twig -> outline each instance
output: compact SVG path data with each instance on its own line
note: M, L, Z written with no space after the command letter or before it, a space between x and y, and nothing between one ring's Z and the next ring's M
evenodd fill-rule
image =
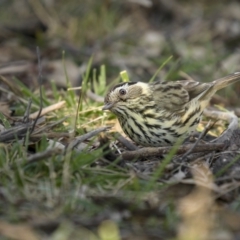
M136 150L139 148L136 146L131 142L125 138L120 134L118 133L116 137L117 137L117 140L121 143L129 150L134 151L132 150Z
M86 140L90 138L95 136L100 133L107 130L110 127L103 127L96 129L85 134L81 136L77 137L71 142L69 144L67 148L67 150L71 150L77 146L77 145Z
M38 134L33 133L30 137L31 140L33 140L41 138L44 136L46 136L48 138L59 138L57 139L62 138L68 138L72 137L72 134L70 133L64 132L60 133L54 132L45 132L43 133L36 133Z
M28 104L25 112L23 118L23 123L25 123L29 122L30 108L31 110L32 99L30 98L28 102Z
M40 94L40 108L35 120L33 123L32 128L30 133L32 133L33 132L36 125L37 121L41 114L43 106L43 102L42 98L43 100L42 93L42 69L40 56L39 47L37 47L37 51L38 67L39 73L38 77L38 81Z
M183 155L182 157L181 155L181 159L183 159L187 157L193 150L198 144L203 137L205 136L212 126L212 124L210 128L210 125L211 121L210 120L204 129L201 133L197 140L193 145L192 148L191 148L184 154Z
M79 114L79 109L82 101L83 95L82 89L81 87L80 93L78 97L78 101L77 105L75 118L74 127L74 134L76 132L77 122L77 121Z
M122 154L122 158L125 160L133 160L137 158L143 157L158 156L162 154L166 154L171 151L172 147L172 146L168 147L162 147L156 148L150 147L142 148L138 150L134 151L127 151L123 153ZM212 151L221 150L225 147L225 143L210 143L208 144L203 144L195 146L195 147L196 148L192 149L192 153L203 152L208 152ZM194 144L188 144L186 145L182 145L176 152L176 154L181 154L186 153L190 149L192 148Z
M23 117L23 123L25 123L29 122L29 121L30 110L32 105L32 101L31 97L28 101L27 109L26 110Z
M200 186L205 187L208 189L212 190L218 193L220 191L220 187L219 187L214 183L212 182L208 183L210 182L206 182L196 179L192 179L192 178L190 179L183 179L179 181L176 181L177 184L181 183L185 184L196 185ZM174 184L175 182L167 180L168 181L164 181L164 182Z
M32 127L32 124L30 123L25 123L19 126L13 127L5 131L0 134L0 142L7 142L11 141L20 137L20 138L26 135L27 131Z
M32 103L32 99L30 98L28 102L28 104L26 110L24 114L23 121L23 123L28 123L29 121L29 116ZM24 135L23 139L24 143L24 145L27 145L28 138L27 136L29 135L29 131L28 131L29 129L27 129L27 131ZM32 130L30 127L30 134L32 131Z
M27 165L34 163L41 160L47 160L45 159L53 156L59 155L61 154L62 156L63 151L62 149L56 148L50 148L52 149L48 149L45 151L37 153L28 157L26 160L27 161L26 164ZM22 162L23 160L24 159L21 159L17 160L17 162Z
M30 114L29 118L34 119L35 119L42 116L47 114L48 113L58 109L62 107L66 102L64 101L60 101L60 102L53 104L45 108L43 108L39 116L39 111L38 111L34 113Z
M240 182L235 180L235 181L230 182L232 183L225 183L223 188L222 186L220 193L219 191L218 194L215 195L215 199L219 199L221 196L221 198L224 197L225 201L230 198L231 198L228 193L233 192L233 190L238 189L239 189L240 185Z
M35 134L45 131L47 131L52 128L60 124L68 118L69 117L65 117L61 119L50 124L46 126L44 126L40 128L35 131L34 132L32 135L33 136L35 136Z

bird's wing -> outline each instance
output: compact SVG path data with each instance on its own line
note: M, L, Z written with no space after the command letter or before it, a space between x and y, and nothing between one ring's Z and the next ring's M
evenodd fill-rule
M208 89L211 87L211 84L205 83L200 83L195 81L183 80L182 81L168 82L156 82L152 83L153 97L154 101L155 101L157 106L162 109L169 110L173 111L180 114L182 112L186 110L185 107L187 107L187 103L191 101L191 100L200 96Z
M209 89L214 85L211 83L202 83L194 81L184 80L180 81L176 81L176 82L181 84L186 91L188 92L189 96L189 101L190 101L195 98L199 98Z
M184 108L186 103L189 102L189 94L187 90L179 83L175 82L155 82L153 83L152 84L152 91L153 99L155 102L158 108L173 111L180 111Z

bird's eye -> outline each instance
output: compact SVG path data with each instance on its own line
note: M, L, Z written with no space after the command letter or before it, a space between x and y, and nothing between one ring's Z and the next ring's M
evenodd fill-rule
M126 94L126 90L122 88L122 89L119 90L119 94L122 95L122 96Z

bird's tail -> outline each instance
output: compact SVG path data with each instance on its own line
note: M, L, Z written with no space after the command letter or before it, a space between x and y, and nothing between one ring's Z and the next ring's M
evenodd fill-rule
M240 80L240 71L226 76L222 78L216 80L212 82L211 86L200 96L199 100L205 100L209 99L219 90L226 87L227 86L236 82Z

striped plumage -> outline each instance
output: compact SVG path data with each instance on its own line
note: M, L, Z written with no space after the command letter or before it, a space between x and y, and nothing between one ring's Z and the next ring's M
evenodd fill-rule
M204 109L207 105L210 99L216 91L240 80L240 72L237 72L209 83L203 83L187 80L171 82L162 82L158 81L153 83L133 82L122 83L115 86L109 91L105 98L105 103L103 110L110 110L116 115L124 132L135 142L144 146L161 146L175 143L177 139L185 137L195 129L199 122Z

